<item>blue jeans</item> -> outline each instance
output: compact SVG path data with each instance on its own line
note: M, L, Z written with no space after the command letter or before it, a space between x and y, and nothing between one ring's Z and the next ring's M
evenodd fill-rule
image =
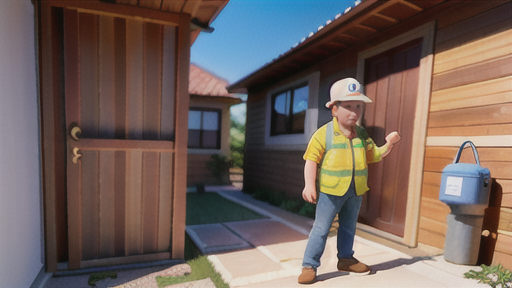
M350 258L354 255L353 244L358 216L362 201L362 196L356 196L354 181L351 184L345 195L341 196L336 196L323 193L319 193L319 198L317 202L316 213L314 224L310 233L303 260L303 267L311 267L316 268L320 266L320 259L324 251L328 234L335 216L337 213L339 220L339 227L337 235L337 242L338 258Z

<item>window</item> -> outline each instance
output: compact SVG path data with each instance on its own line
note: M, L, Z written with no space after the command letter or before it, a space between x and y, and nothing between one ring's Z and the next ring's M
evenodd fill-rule
M199 109L195 108L189 110L188 139L188 148L211 149L220 149L220 125L221 117L220 110L204 109Z
M276 85L267 92L265 102L264 135L265 147L274 149L303 150L307 144L311 136L316 130L319 116L318 111L318 97L320 89L320 72L314 72L304 77L291 81L285 81Z
M272 95L271 128L271 136L287 134L299 134L304 133L306 111L308 107L308 102L309 88L307 84L303 84Z

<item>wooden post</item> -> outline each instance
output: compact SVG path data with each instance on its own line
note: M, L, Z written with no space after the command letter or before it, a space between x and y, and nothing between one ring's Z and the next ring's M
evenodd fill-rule
M173 215L172 222L173 226L172 233L171 254L173 259L184 259L184 253L185 229L186 205L186 186L188 125L189 96L188 92L190 61L190 15L186 14L180 14L177 41L176 68L177 66L175 109L175 151L173 175L174 198L173 203Z

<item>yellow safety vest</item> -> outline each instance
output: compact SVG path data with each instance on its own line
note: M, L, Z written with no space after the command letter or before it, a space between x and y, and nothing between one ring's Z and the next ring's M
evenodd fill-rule
M356 194L360 196L370 189L367 187L368 170L367 163L373 163L381 160L381 154L377 147L373 141L362 127L356 126L356 132L357 136L351 140L342 133L333 130L333 120L327 124L326 139L326 148L320 170L319 181L320 191L327 194L342 196L347 192L353 176L355 182Z

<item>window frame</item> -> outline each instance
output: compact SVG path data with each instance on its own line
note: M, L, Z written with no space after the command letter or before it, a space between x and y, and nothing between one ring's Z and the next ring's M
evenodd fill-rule
M266 96L265 121L264 126L265 132L264 147L268 149L301 150L305 149L310 138L317 128L318 118L318 100L320 80L320 72L316 71L300 78L287 82L282 82L273 86L267 91ZM304 132L302 133L271 135L273 101L272 100L272 96L287 90L300 87L303 84L308 87L308 104L305 115Z
M220 150L221 148L222 122L222 110L220 109L211 108L197 107L191 107L188 112L193 111L197 111L201 112L199 140L199 147L190 147L188 141L187 142L187 148L189 149L212 150ZM217 112L218 116L217 130L217 142L215 147L203 147L203 135L205 130L203 128L203 112ZM190 128L187 129L190 131Z
M270 136L284 135L295 134L303 134L305 129L306 123L304 125L303 130L299 132L294 132L292 127L294 118L293 108L295 97L295 91L304 87L308 87L308 103L309 101L309 86L307 82L304 82L297 85L288 87L287 89L279 90L281 91L271 94L271 119L270 126L271 124L270 132ZM288 112L290 116L286 124L285 123L286 132L282 133L277 133L275 130L276 122L274 108L277 97L283 94L290 92L290 102L287 113ZM306 110L307 112L307 107Z

